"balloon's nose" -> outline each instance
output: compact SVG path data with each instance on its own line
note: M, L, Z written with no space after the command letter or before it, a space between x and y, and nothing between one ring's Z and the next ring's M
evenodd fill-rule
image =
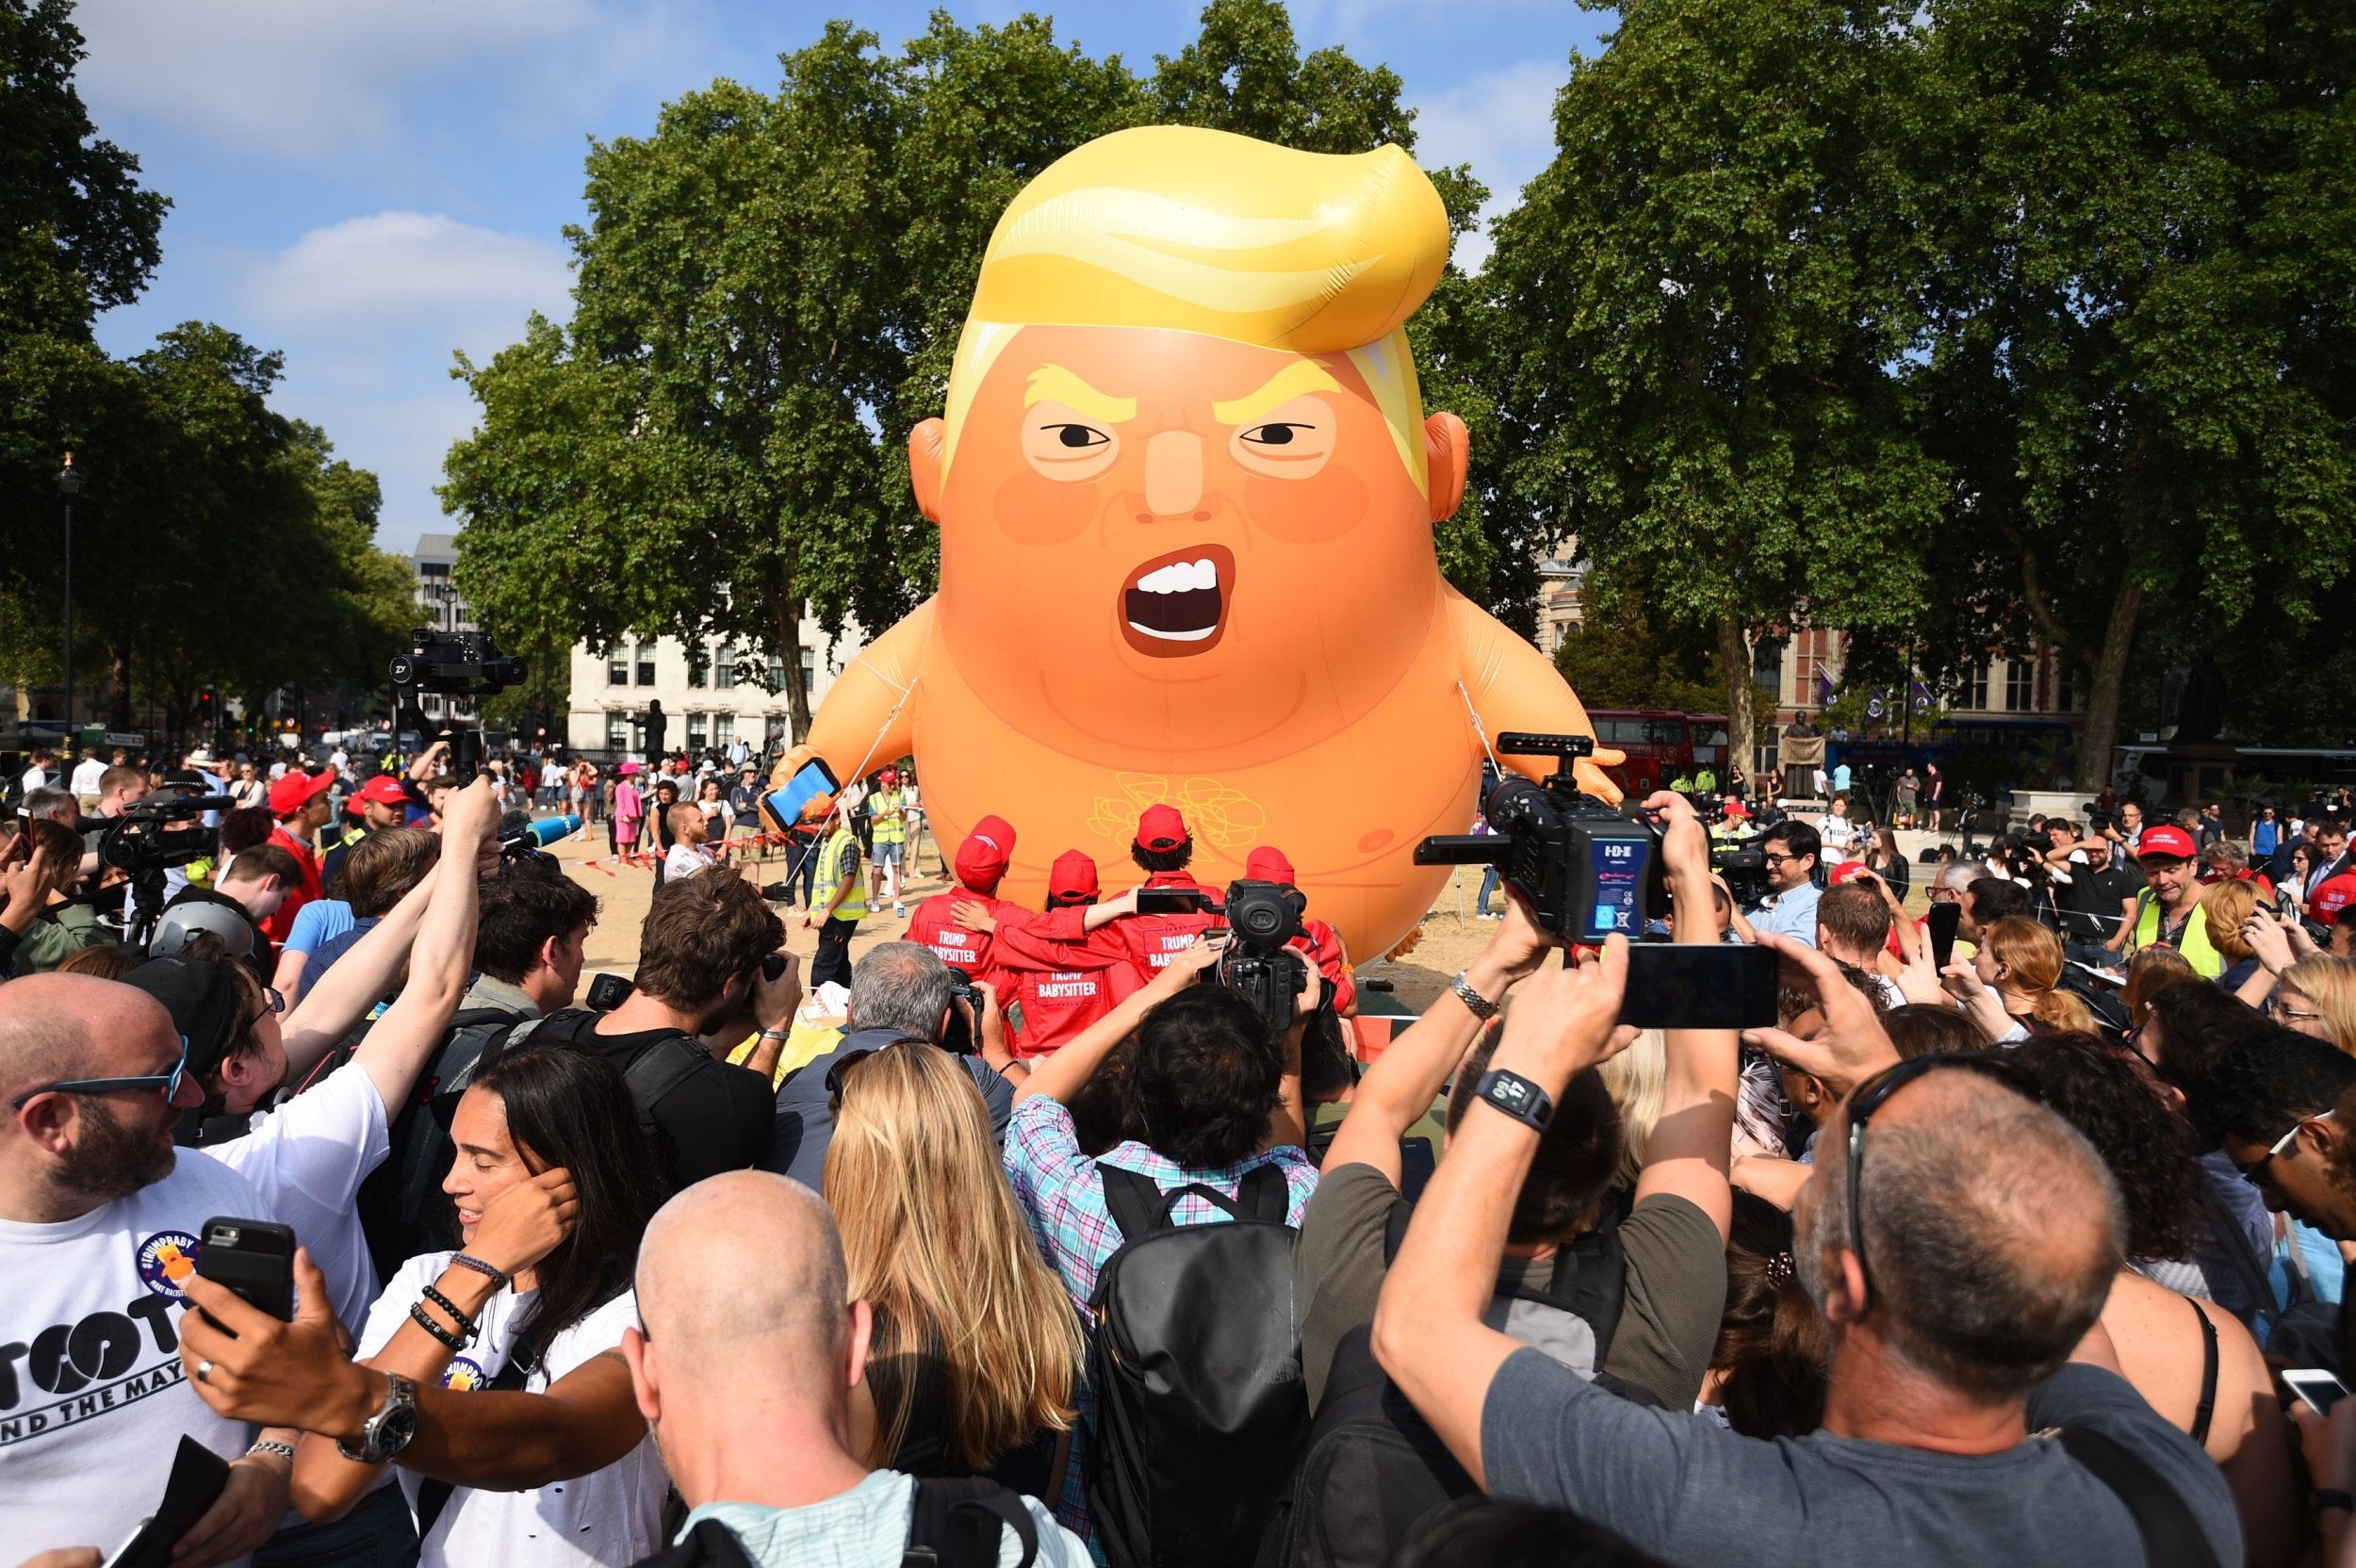
M1148 510L1156 516L1171 516L1195 511L1203 496L1203 465L1201 436L1189 431L1166 431L1152 437L1146 447L1145 492Z

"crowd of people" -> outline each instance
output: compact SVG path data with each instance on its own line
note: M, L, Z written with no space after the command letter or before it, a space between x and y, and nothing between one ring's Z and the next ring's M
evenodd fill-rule
M2317 1392L2350 1372L2343 1276L2356 1230L2356 922L2345 813L2150 821L2135 801L1922 866L1923 915L1893 837L1846 811L1711 825L1677 792L1651 797L1668 911L1644 939L1768 948L1783 977L1773 1026L1640 1031L1620 1024L1628 942L1566 951L1509 880L1484 949L1379 1051L1361 1043L1352 957L1312 906L1285 950L1298 991L1277 1017L1246 984L1182 813L1148 807L1120 870L1062 854L1040 909L1001 896L1019 832L993 815L950 847L949 884L853 963L848 937L870 906L901 903L924 815L904 769L879 770L807 841L808 884L712 874L734 822L728 765L581 780L619 839L663 807L670 835L630 976L582 990L597 897L511 833L499 778L459 782L432 752L345 789L340 765L248 773L202 754L157 779L129 764L28 790L6 831L0 1035L0 1257L17 1322L0 1331L0 1560L93 1566L155 1517L175 1564L875 1564L2070 1563L2356 1564L2356 1409ZM220 791L236 798L136 941L97 895L136 876L92 843L145 797ZM235 1282L221 1225L290 1237L291 1310ZM841 985L842 1028L811 1031L803 1003ZM1282 849L1257 845L1249 876L1291 885Z

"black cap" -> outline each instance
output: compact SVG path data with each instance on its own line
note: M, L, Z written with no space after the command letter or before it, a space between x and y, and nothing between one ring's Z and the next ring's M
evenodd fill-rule
M153 958L124 975L123 982L146 992L167 1007L176 1031L188 1041L188 1070L202 1079L210 1076L220 1065L238 1023L239 991L230 963L173 957Z

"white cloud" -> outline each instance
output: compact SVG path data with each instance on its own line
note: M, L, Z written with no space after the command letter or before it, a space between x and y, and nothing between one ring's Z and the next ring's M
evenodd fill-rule
M544 134L574 134L593 109L622 87L662 78L705 45L700 5L612 9L597 0L95 0L75 15L90 47L77 82L102 125L148 121L197 139L290 163L329 166L356 155L397 151L405 139L435 128L417 122L417 89L434 83L465 84L470 94Z
M1555 155L1552 113L1556 95L1569 76L1568 58L1561 60L1527 60L1470 78L1438 93L1411 97L1415 108L1416 157L1427 168L1470 162L1476 176L1490 188L1491 199L1483 209L1483 222L1518 204L1522 187L1543 170ZM1455 258L1460 266L1478 270L1492 249L1485 232L1474 232L1460 241Z
M532 308L563 317L571 281L564 248L550 241L468 225L438 214L387 211L311 230L259 269L244 285L247 307L263 319L290 324L369 324L386 320L471 323L490 315L515 324Z

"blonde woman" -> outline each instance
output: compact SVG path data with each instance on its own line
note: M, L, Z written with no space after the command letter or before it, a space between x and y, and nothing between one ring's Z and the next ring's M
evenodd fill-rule
M2283 970L2267 1010L2277 1022L2331 1044L2341 1052L2356 1056L2356 961L2325 956L2310 956Z
M2214 883L2201 896L2200 904L2210 942L2226 966L2216 981L2230 992L2238 992L2240 987L2263 972L2255 950L2243 934L2244 927L2261 906L2255 884L2243 878Z
M2007 916L1988 927L1970 964L1951 964L1943 973L1948 991L1961 1001L1991 1039L2002 1042L2032 1034L2066 1031L2095 1032L2099 1026L2089 1007L2076 995L2057 989L2064 960L2061 939L2048 928L2027 916Z
M869 1301L875 1319L866 1377L854 1393L852 1447L869 1463L920 1476L985 1475L1052 1505L1061 1483L1082 1349L1079 1324L1058 1280L1042 1260L1000 1165L984 1102L957 1060L929 1043L903 1042L839 1060L827 1074L836 1129L824 1164L823 1191L842 1231L852 1298Z

